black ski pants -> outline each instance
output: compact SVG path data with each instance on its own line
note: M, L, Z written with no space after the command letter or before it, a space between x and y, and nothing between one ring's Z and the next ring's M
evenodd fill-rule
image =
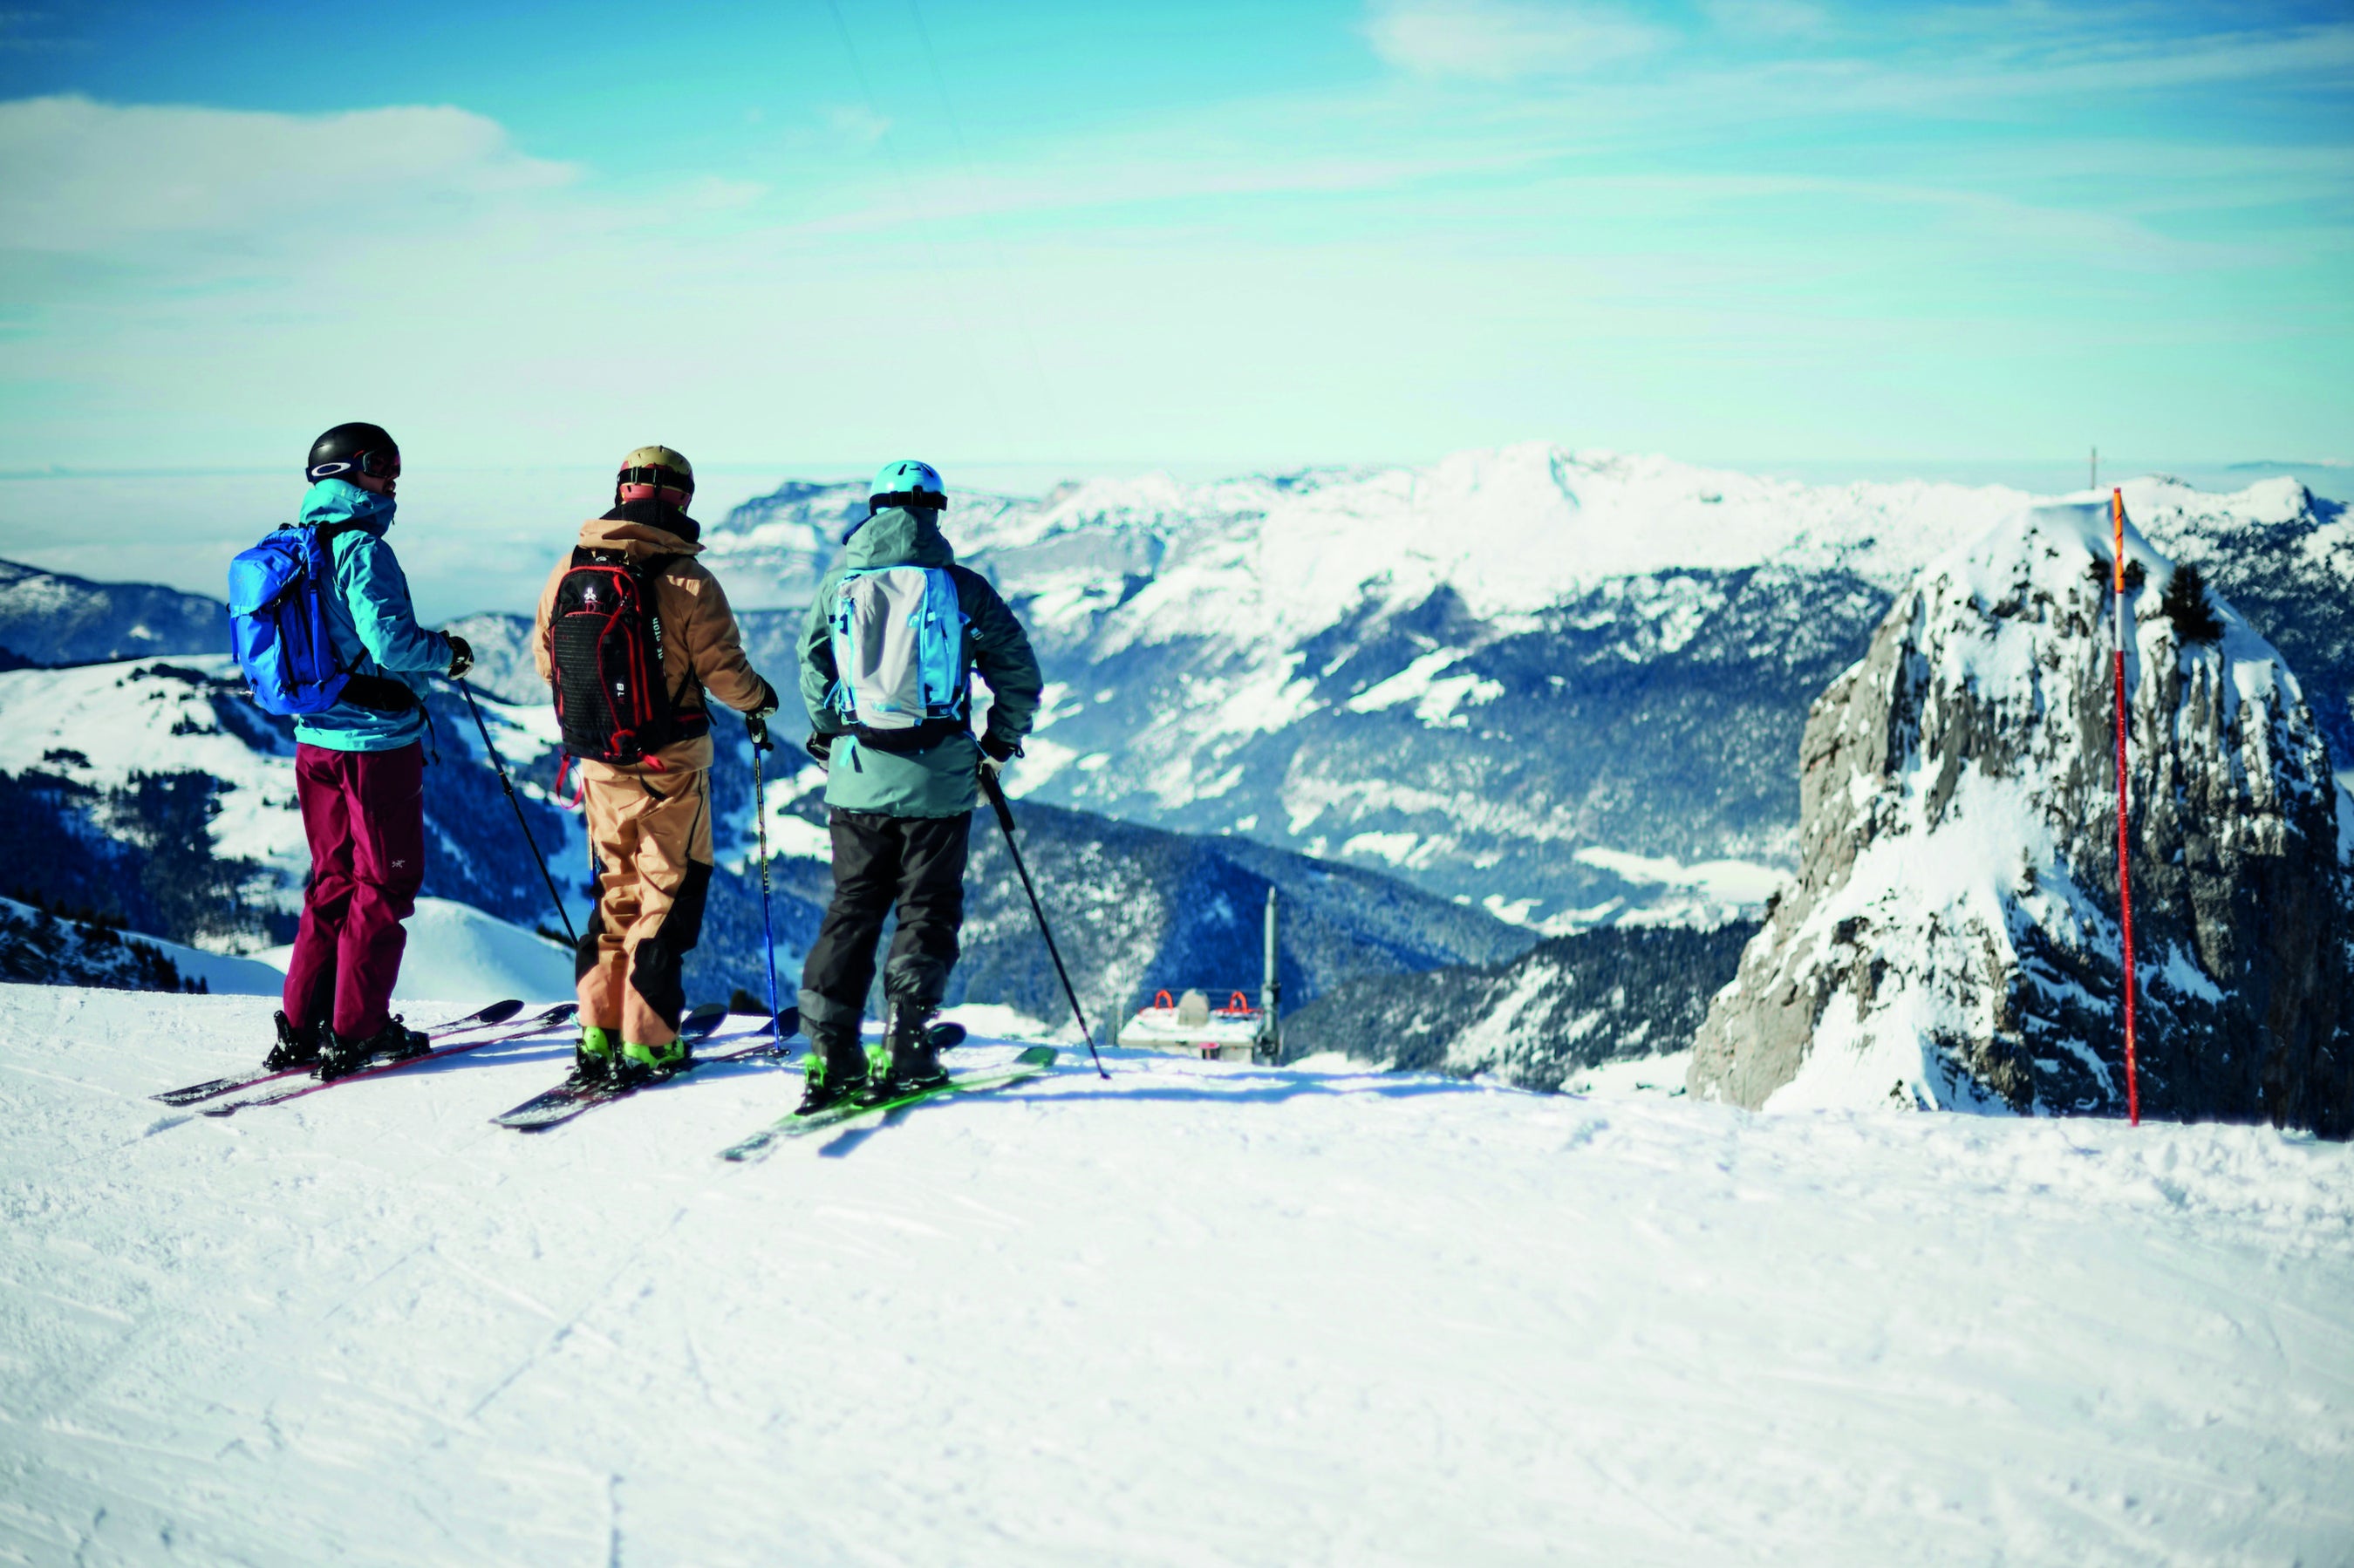
M812 1028L856 1028L875 977L876 950L884 921L896 904L897 924L883 976L886 1000L928 1009L939 1005L959 954L970 817L903 818L835 809L829 813L834 893L807 958L799 999L801 1016Z

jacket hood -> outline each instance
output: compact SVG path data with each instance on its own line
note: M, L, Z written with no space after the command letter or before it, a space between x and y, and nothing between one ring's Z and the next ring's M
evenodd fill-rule
M689 542L699 541L700 524L681 508L652 497L618 504L603 515L603 520L635 523L649 525Z
M892 507L878 510L853 534L847 544L846 564L854 568L875 568L904 565L943 567L955 564L954 551L939 529L936 509Z
M649 522L634 521L612 514L583 523L578 542L581 548L620 550L631 561L642 561L662 556L689 556L699 554L703 547L695 538L684 536Z
M355 525L380 538L393 524L397 503L393 497L366 491L344 479L332 477L316 482L306 493L301 509L301 524L307 527Z

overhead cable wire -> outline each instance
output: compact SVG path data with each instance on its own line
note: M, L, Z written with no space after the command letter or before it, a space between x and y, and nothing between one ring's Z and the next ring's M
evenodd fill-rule
M1042 408L1051 427L1058 431L1064 428L1051 381L1045 374L1026 314L1021 308L1021 296L1013 283L1013 274L993 223L981 200L979 173L955 111L919 0L908 0L908 6L932 76L943 112L952 132L965 173L968 195L977 221L991 252L1012 323L1038 385Z
M859 90L878 128L876 137L900 196L903 213L912 217L932 266L943 299L958 323L961 338L973 351L981 378L989 383L989 398L999 426L1000 447L1011 445L1004 424L1006 404L970 325L971 318L957 291L951 287L937 245L915 202L913 188L890 135L890 122L869 80L837 0L825 1L846 52Z

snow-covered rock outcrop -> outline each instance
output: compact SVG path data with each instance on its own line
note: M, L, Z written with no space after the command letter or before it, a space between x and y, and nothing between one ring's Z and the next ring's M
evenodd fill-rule
M1801 870L1702 1027L1689 1079L1695 1092L1752 1107L1889 1106L2112 1115L2123 1112L2107 517L2100 505L2054 505L2031 510L1929 565L1880 625L1868 652L1813 705L1802 743ZM2354 1129L2354 1063L2349 1063L2347 895L2335 784L2316 719L2285 662L2229 604L2211 599L2212 638L2188 638L2160 605L2175 565L2129 529L2132 867L2141 989L2141 1091L2144 1111L2161 1118L2265 1119L2343 1135Z

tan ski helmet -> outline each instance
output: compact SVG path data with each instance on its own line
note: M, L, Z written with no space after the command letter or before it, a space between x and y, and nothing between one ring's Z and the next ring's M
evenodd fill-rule
M683 454L666 446L656 444L636 448L625 458L617 477L617 492L622 484L643 484L678 489L691 495L695 488L692 465Z

